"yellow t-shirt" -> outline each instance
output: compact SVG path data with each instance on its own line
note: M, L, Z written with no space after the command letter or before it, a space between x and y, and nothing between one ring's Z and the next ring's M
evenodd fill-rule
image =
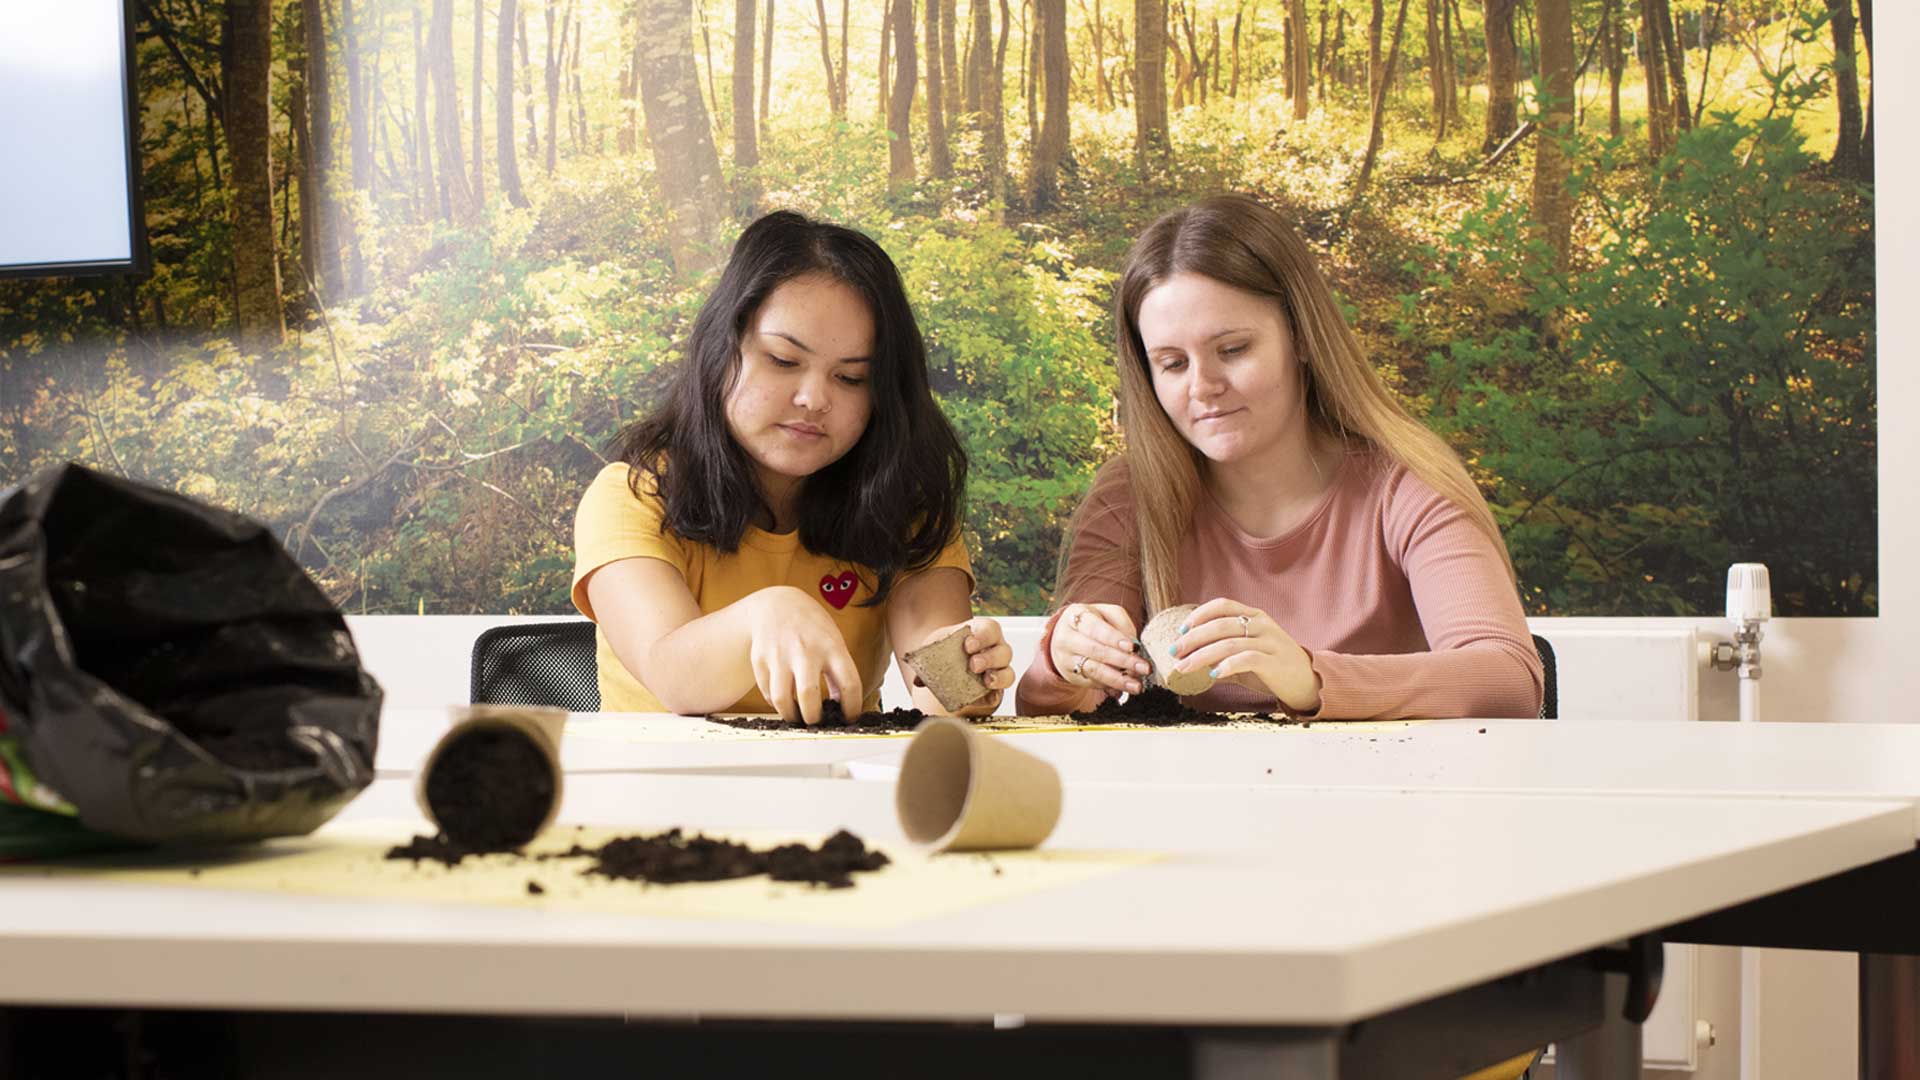
M613 462L598 473L581 500L575 523L576 562L572 587L572 602L587 618L594 618L585 581L597 569L621 559L644 557L668 563L682 574L702 613L714 612L764 588L788 585L817 597L840 630L867 690L864 709L878 708L880 686L891 654L883 605L861 606L870 595L878 577L867 568L814 553L801 546L798 532L777 534L749 527L737 552L727 556L711 546L682 540L664 529L664 502L643 482L644 496L636 497L629 486L630 466ZM660 700L619 662L602 629L597 634L598 681L603 711L665 712ZM953 567L972 575L964 543L956 536L928 568ZM772 708L757 690L752 690L729 711L772 712Z

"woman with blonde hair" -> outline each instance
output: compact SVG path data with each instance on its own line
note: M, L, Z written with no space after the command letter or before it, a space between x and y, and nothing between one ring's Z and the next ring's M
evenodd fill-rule
M1138 634L1153 612L1195 603L1168 655L1178 673L1210 672L1218 682L1190 703L1220 710L1272 709L1327 719L1538 715L1544 681L1497 524L1458 456L1399 403L1377 375L1302 240L1276 212L1250 197L1223 194L1167 214L1150 226L1129 252L1115 300L1121 414L1127 452L1102 468L1072 523L1055 598L1057 609L1017 692L1021 713L1050 714L1092 707L1104 696L1140 692L1148 672Z

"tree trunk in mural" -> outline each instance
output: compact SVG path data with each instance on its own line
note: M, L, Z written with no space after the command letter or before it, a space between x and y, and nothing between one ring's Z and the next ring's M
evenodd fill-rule
M1652 158L1658 160L1671 149L1673 141L1672 116L1663 48L1663 36L1660 32L1657 20L1660 12L1658 0L1639 0L1641 19L1640 43L1643 68L1646 82L1649 149Z
M1335 85L1346 86L1348 81L1347 69L1344 60L1345 28L1347 13L1344 8L1340 8L1335 13L1333 44L1330 53L1332 72L1332 79Z
M577 132L578 148L587 154L597 154L606 148L594 148L588 133L588 99L580 86L580 56L586 52L586 38L580 33L582 17L577 9L574 15L574 55L568 63L568 74L574 90L574 112L570 118L572 130ZM712 52L707 53L707 75L712 78Z
M557 166L557 155L561 66L563 62L566 37L564 30L571 18L570 5L565 19L560 24L562 29L556 47L556 30L554 0L547 0L545 12L546 30L544 80L546 115L545 171L551 176Z
M420 220L432 219L438 203L432 165L432 126L427 104L427 90L429 81L427 56L421 12L417 2L412 9L414 56L414 110L412 120L418 214Z
M889 190L896 193L914 180L915 174L911 140L910 122L917 71L915 37L912 0L894 0L892 45L895 57L887 120L889 139Z
M1218 17L1212 19L1210 24L1211 30L1206 69L1208 78L1208 97L1217 96L1222 90L1220 74L1221 68L1221 39Z
M521 82L520 88L525 94L524 114L526 125L527 153L530 161L538 161L540 153L537 117L537 96L534 89L533 72L526 23L526 3L518 5L516 33Z
M736 210L744 217L752 214L758 187L750 172L758 165L757 127L754 112L754 64L755 22L759 0L735 0L734 52L731 79L733 146L736 175Z
M325 21L325 0L301 0L301 17L305 50L305 95L308 118L309 159L302 162L302 211L311 206L313 214L312 235L315 246L311 259L316 293L325 300L339 296L345 284L338 242L338 215L330 192L333 164L332 112Z
M1436 12L1435 5L1445 0L1423 0L1426 22L1426 45L1428 53L1427 74L1431 100L1430 117L1436 142L1444 140L1447 128L1446 92L1447 86L1445 67L1443 60L1440 12Z
M1862 140L1861 106L1855 46L1856 25L1852 10L1852 0L1827 0L1834 51L1832 70L1837 112L1837 140L1831 163L1838 174L1855 179L1866 179L1868 175L1861 150Z
M293 185L289 175L289 187L297 186L299 201L298 215L282 214L281 237L284 244L286 225L297 218L299 226L299 277L291 283L302 293L304 302L325 303L319 291L320 272L315 262L320 245L315 234L316 223L322 217L318 202L322 193L314 163L311 130L312 122L304 67L289 64L288 117L293 144L288 169L299 176L299 184ZM312 297L306 297L309 284L312 289Z
M1245 8L1244 0L1236 9L1231 34L1231 77L1227 93L1230 98L1238 98L1240 90L1242 62L1242 27ZM1328 41L1326 34L1327 9L1323 6L1320 14L1321 32L1319 47L1320 53L1316 61L1320 69L1319 95L1324 102L1325 97L1325 51Z
M1532 213L1540 234L1555 251L1557 267L1565 269L1568 257L1573 203L1567 186L1569 167L1565 141L1573 136L1574 84L1575 64L1571 0L1536 0L1541 73L1545 96L1542 106L1542 127L1534 137L1535 161L1532 190Z
M1609 87L1609 136L1616 139L1621 137L1621 88L1625 65L1625 54L1621 39L1619 0L1604 0L1602 12L1602 44Z
M960 100L960 110L972 113L976 124L979 119L979 40L979 27L973 24L973 15L977 15L982 0L973 0L973 5L966 15L966 32L968 36L968 47L960 59L960 89L962 93ZM951 0L957 13L963 0Z
M939 0L941 45L940 50L944 111L944 130L950 133L958 129L960 121L960 103L961 77L958 63L957 34L957 7L961 0Z
M775 0L766 0L762 32L761 67L757 120L759 140L764 141L770 105Z
M829 24L824 0L815 0L815 6L821 57L832 115L837 119L844 119L846 114L846 103L841 92L842 81L836 71L831 49Z
M438 176L443 214L456 224L464 225L476 220L478 208L467 174L463 149L458 89L455 79L453 44L453 0L434 0L428 39L429 75L433 88L435 145L440 164Z
M1069 144L1069 67L1065 0L1035 0L1036 22L1040 40L1045 105L1039 141L1034 151L1029 188L1030 206L1037 212L1049 211L1059 203L1058 171Z
M994 76L996 83L995 95L997 99L1003 100L1006 74L1006 61L1013 20L1009 0L999 0L999 12L1000 16L997 43L995 47ZM1002 144L1004 148L1004 130L1005 120L1003 112L996 116L1003 135Z
M1378 97L1383 80L1383 62L1384 0L1371 0L1368 27L1368 96L1369 108Z
M485 0L474 0L473 34L470 138L472 149L472 196L476 207L484 207L485 203L484 81L482 74L486 68L484 46Z
M1033 11L1035 0L1024 0L1022 15L1022 93L1025 98L1029 153L1039 143L1039 111L1037 100L1040 72L1039 32L1037 18Z
M1515 82L1517 75L1517 49L1513 33L1516 0L1483 0L1486 39L1489 100L1481 153L1491 155L1514 131L1518 126Z
M1205 62L1197 43L1192 5L1183 5L1181 20L1188 61L1185 68L1187 92L1186 100L1188 104L1201 104L1205 102L1207 88ZM1295 56L1292 46L1292 38L1288 37L1285 49L1286 57L1283 67L1286 78L1285 88L1287 97L1291 100L1294 90L1296 69ZM1291 17L1290 11L1287 20L1290 25Z
M1346 205L1345 214L1350 214L1363 196L1375 164L1384 130L1384 101L1392 85L1393 72L1400 51L1409 0L1400 0L1390 45L1384 62L1380 70L1381 78L1370 112L1369 136L1361 167L1352 193Z
M1655 0L1659 8L1659 23L1663 48L1667 61L1674 124L1676 131L1688 131L1692 126L1684 53L1684 37L1676 32L1675 20L1667 0Z
M725 213L722 175L692 55L691 0L642 0L640 85L645 125L658 179L669 213L669 241L675 269L683 275L701 272L717 264L724 253L718 243Z
M1163 165L1168 147L1168 127L1165 64L1165 27L1162 0L1135 0L1135 82L1134 103L1136 123L1136 163L1143 175L1149 175Z
M512 206L524 209L531 206L523 191L517 163L517 149L514 137L514 99L515 91L514 38L518 0L499 0L500 7L497 26L496 53L496 152L501 190Z
M616 152L623 157L633 154L637 150L639 135L638 73L640 51L638 37L638 11L627 11L620 18L623 51L625 58L620 69L619 98L621 105L621 122L616 141Z
M378 75L377 71L370 76L363 68L359 45L360 30L354 13L353 0L341 0L341 21L349 100L348 111L350 171L352 190L372 196L374 174L372 108L371 104ZM346 294L358 295L365 291L365 267L354 213L342 213L339 218L341 239L346 251Z
M998 52L992 47L994 38L990 0L973 0L973 18L976 45L974 63L979 72L983 167L988 178L990 202L1004 208L1007 201L1005 128L1003 110L1003 64L1006 29L1003 21Z
M1310 69L1310 45L1307 30L1306 0L1291 0L1292 23L1294 31L1290 49L1294 74L1293 86L1292 115L1295 120L1304 120L1309 115L1311 78Z
M284 342L285 329L272 202L270 82L272 21L269 0L228 0L222 48L226 139L229 150L234 201L233 248L236 329L241 347L254 355Z
M934 178L945 179L952 177L952 164L947 133L947 111L945 74L940 59L943 46L940 38L946 21L940 16L943 5L950 7L956 0L923 0L924 32L928 58L926 77L926 111L929 147L929 171Z
M880 26L878 76L878 92L876 97L878 120L883 127L887 124L891 106L891 70L893 63L892 43L894 10L893 0L883 0L882 15Z

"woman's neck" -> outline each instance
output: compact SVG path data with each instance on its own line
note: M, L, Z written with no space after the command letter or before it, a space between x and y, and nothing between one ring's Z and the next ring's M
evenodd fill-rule
M1244 532L1262 538L1286 534L1309 514L1333 481L1344 448L1339 439L1302 424L1297 438L1283 439L1262 453L1228 463L1203 462L1203 481L1230 519Z
M759 474L758 483L765 511L755 523L758 527L775 534L790 533L798 527L798 506L804 479L774 474L762 469Z

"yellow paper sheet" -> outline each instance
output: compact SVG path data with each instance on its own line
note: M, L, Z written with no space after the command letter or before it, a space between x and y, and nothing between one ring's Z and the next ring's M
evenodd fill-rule
M452 869L434 861L387 860L384 853L414 836L421 824L396 821L335 824L310 837L272 841L215 855L151 853L75 857L37 866L0 867L0 876L43 875L78 876L101 881L427 903L485 904L564 913L590 911L650 917L732 920L856 927L893 926L1063 886L1148 863L1163 856L1151 852L1044 850L1005 853L928 855L902 846L882 848L894 863L878 871L854 874L852 888L828 889L756 878L662 886L583 875L589 858L538 860L514 856L471 857ZM529 855L598 845L636 830L556 826L527 849ZM816 845L823 837L729 831L713 834L761 849L796 839ZM539 883L545 894L529 894L528 882Z

